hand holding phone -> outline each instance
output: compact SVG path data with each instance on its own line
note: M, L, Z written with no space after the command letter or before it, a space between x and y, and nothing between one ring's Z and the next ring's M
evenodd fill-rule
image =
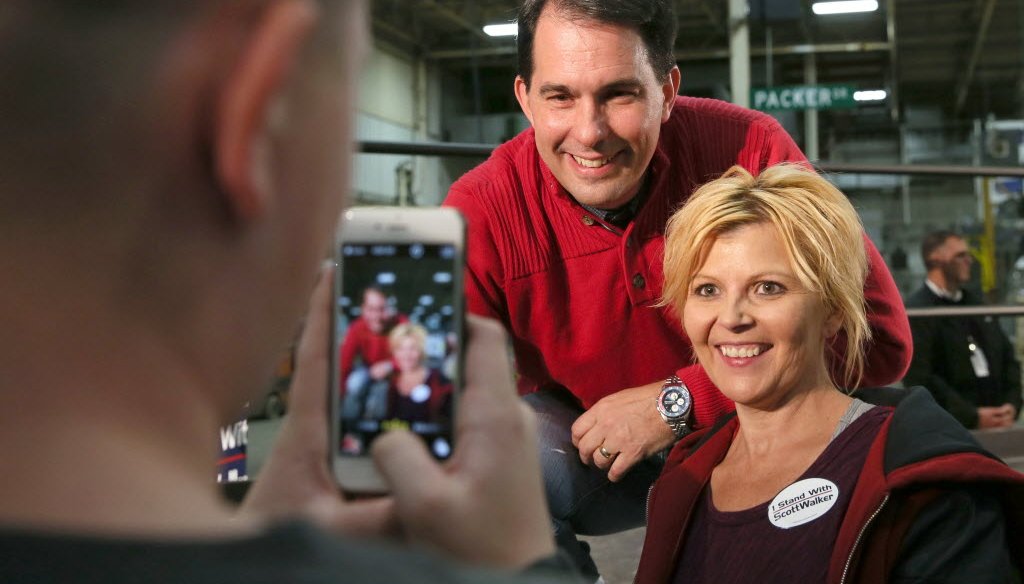
M463 291L464 223L456 210L374 207L347 210L340 224L336 244L337 269L335 281L336 303L331 384L332 462L338 483L346 491L356 493L382 493L387 490L368 455L372 442L387 432L401 428L417 434L437 459L448 459L453 449L453 422L461 385L461 353L463 321Z
M262 524L300 517L309 520L337 534L358 537L381 537L394 536L400 533L391 498L366 499L353 502L343 500L329 466L329 426L325 424L327 405L324 395L330 362L327 340L330 336L334 268L324 269L313 293L296 353L296 365L289 392L289 408L266 461L244 500L239 513L239 520Z
M402 431L381 437L374 446L374 457L392 491L396 514L407 536L465 562L516 569L556 553L546 505L539 461L535 414L517 395L505 331L499 322L470 316L466 362L466 384L456 425L458 446L451 460L444 464L433 460L418 437Z
M327 404L323 398L328 376L330 314L335 303L331 293L332 272L328 270L314 293L297 355L296 372L292 380L290 408L271 454L243 504L241 515L259 523L304 516L339 534L360 537L405 535L463 562L516 569L554 553L555 548L544 500L533 415L517 397L504 332L499 322L471 319L466 365L467 389L456 426L456 450L445 464L432 459L420 437L401 430L380 439L373 453L393 492L393 497L344 501L329 468L328 426L324 422Z

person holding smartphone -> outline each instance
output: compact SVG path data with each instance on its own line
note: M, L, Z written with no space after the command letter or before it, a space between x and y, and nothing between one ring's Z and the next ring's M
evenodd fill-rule
M514 341L520 392L541 417L542 460L549 504L559 544L573 555L583 571L596 580L598 573L587 549L574 535L607 533L644 524L646 492L662 467L658 455L695 426L705 426L734 407L693 360L692 349L676 318L654 305L662 292L661 262L665 222L697 186L737 164L754 173L780 161L806 163L806 158L775 118L721 101L678 96L681 75L673 53L677 21L671 0L522 0L518 16L518 62L515 95L531 127L498 148L490 158L452 185L445 204L462 210L469 226L468 245L467 306L471 312L503 321ZM871 268L865 287L874 342L868 352L868 384L884 385L900 378L910 362L911 334L899 293L877 249L864 237ZM846 339L840 338L832 349L844 356Z
M516 582L560 580L564 572L546 570L555 550L544 512L531 418L518 406L500 324L471 321L462 412L475 423L459 425L458 465L440 466L412 434L392 431L375 445L376 458L393 495L354 503L341 497L328 467L327 415L328 342L332 305L330 269L320 274L298 352L288 415L274 450L240 511L225 503L214 481L216 428L235 417L269 378L279 351L293 336L349 189L354 89L367 34L365 3L358 0L162 0L84 3L59 0L6 0L0 13L0 68L6 87L0 96L0 258L6 282L0 288L0 431L4 452L0 462L0 581L7 583L88 582ZM434 553L377 542L398 537ZM500 449L503 465L491 463Z

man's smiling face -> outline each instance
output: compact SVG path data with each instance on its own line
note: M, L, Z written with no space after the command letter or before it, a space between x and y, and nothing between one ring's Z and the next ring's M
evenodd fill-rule
M539 153L558 181L578 202L595 207L609 209L625 204L637 193L656 148L662 124L668 119L678 86L678 69L673 69L667 76L656 75L650 64L646 47L636 31L620 26L573 18L549 7L541 15L535 32L532 80L516 79L516 96L534 129Z

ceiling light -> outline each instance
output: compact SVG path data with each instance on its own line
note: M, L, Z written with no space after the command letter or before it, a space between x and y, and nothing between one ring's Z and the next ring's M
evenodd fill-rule
M886 99L887 95L887 90L862 90L860 91L855 91L853 95L853 99L858 102L882 101Z
M817 15L826 15L876 11L879 6L877 0L840 0L836 1L817 2L812 5L812 11Z
M484 26L483 29L484 33L492 37L513 36L517 35L518 31L518 27L517 22L512 22L510 23L493 24Z

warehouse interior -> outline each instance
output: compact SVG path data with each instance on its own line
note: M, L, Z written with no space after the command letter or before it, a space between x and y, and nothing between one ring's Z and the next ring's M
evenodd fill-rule
M837 103L830 109L770 109L812 161L822 164L1022 167L1024 154L1024 0L882 0L873 11L845 14L815 14L812 0L677 0L676 58L682 74L681 94L713 98L766 109L788 88L828 88L846 93L866 92L868 100ZM495 146L529 126L511 91L516 73L515 36L488 36L484 26L515 22L515 0L373 0L372 5L373 50L360 85L359 137L362 141L467 143ZM970 235L976 255L979 284L993 301L1013 301L1024 278L1020 229L1024 224L1020 176L934 176L842 172L831 177L855 202L866 226L904 291L917 286L925 269L915 251L921 233L938 228L954 228ZM365 203L438 205L454 180L483 159L478 157L362 154L357 165L357 198Z

